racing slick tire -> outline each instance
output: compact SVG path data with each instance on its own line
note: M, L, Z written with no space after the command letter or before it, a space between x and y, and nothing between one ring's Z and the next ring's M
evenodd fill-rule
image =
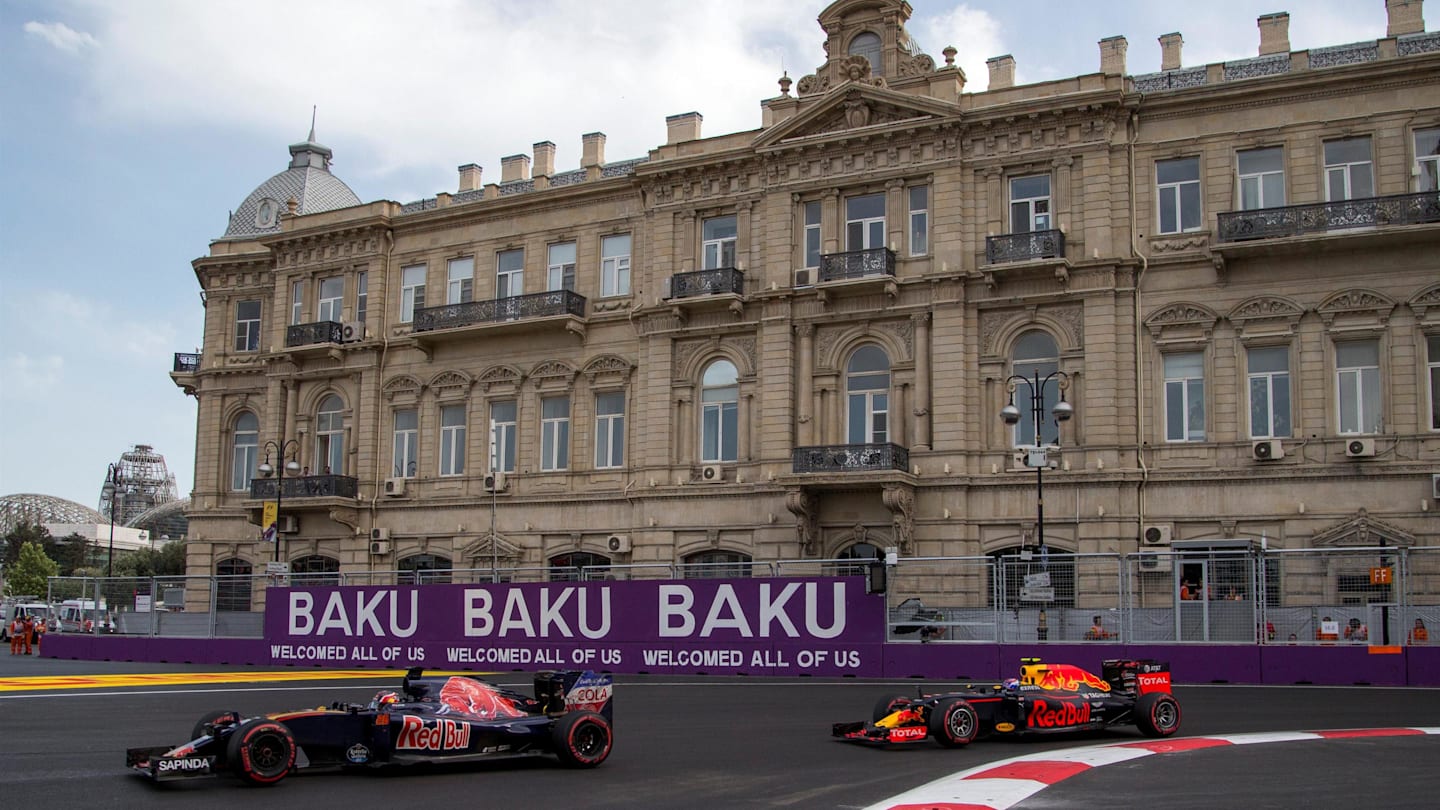
M193 726L190 739L194 740L206 735L205 727L212 724L218 719L234 714L230 711L217 710L206 713Z
M969 702L959 697L942 700L931 712L927 724L930 737L943 747L952 748L967 745L977 737L979 729L979 720L977 712Z
M608 721L596 712L580 711L564 715L553 725L552 736L554 749L561 764L573 768L592 768L598 766L609 756L613 743L612 729Z
M872 710L872 722L878 722L898 710L907 706L912 702L910 697L906 695L890 695L879 699Z
M245 722L231 734L226 748L228 765L242 781L252 785L273 785L282 780L293 768L296 760L297 746L290 730L283 723L263 718L257 718Z
M1169 693L1146 693L1137 700L1135 711L1136 725L1144 736L1154 738L1172 736L1179 728L1181 720L1181 711L1178 702Z

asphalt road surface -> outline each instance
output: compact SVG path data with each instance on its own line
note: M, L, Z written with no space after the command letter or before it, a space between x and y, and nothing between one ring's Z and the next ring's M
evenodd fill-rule
M831 722L865 719L880 694L916 689L922 682L714 677L620 676L615 691L615 747L608 761L595 770L566 770L546 759L450 768L415 768L353 774L299 774L272 788L248 788L226 779L159 787L124 770L124 750L133 746L179 744L202 713L219 708L254 714L369 699L376 690L399 684L393 674L341 680L271 680L264 669L21 659L0 655L0 805L7 808L268 808L471 807L620 808L862 808L958 771L1031 753L1142 739L1131 729L1063 739L982 742L957 751L926 745L886 751L839 743L828 736ZM1118 803L1173 808L1256 807L1433 807L1440 762L1440 736L1277 743L1159 755L1093 769L1042 790L1016 808L1110 808ZM1178 686L1175 691L1184 711L1181 737L1271 731L1440 725L1440 690L1373 688ZM219 672L244 674L239 683L175 683L160 679L137 686L50 684L38 689L25 677L139 673ZM528 673L499 673L490 680L529 692ZM324 676L313 669L284 673ZM924 682L932 692L945 682Z

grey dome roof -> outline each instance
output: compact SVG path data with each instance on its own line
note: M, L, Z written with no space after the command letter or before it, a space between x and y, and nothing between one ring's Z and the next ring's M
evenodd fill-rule
M305 215L360 205L361 201L347 185L329 171L332 150L317 143L312 129L307 141L289 146L292 158L286 170L270 178L250 193L231 216L223 238L247 238L280 232L280 215L288 211L288 203L292 198L297 202L296 214Z

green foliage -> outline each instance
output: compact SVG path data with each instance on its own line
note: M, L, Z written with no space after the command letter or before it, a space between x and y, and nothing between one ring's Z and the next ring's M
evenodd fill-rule
M6 588L13 594L45 595L48 588L47 578L58 575L59 565L45 555L41 544L34 542L27 542L21 547L15 563L6 567Z
M157 550L143 548L117 556L114 565L114 576L147 577L182 576L185 570L185 544L183 540L177 539L169 542Z
M47 544L54 544L49 532L41 525L21 521L4 538L3 562L8 567L17 563L20 557L21 551L27 543L38 543L43 551Z

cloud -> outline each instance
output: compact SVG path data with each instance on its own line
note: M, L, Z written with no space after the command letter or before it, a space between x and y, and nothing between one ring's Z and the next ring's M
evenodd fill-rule
M22 352L6 355L3 362L5 384L0 389L5 398L33 402L35 398L53 395L64 375L65 359L58 355L32 356Z
M915 22L916 36L936 62L943 65L943 49L951 44L957 48L956 62L965 73L967 92L982 92L988 85L988 59L1007 53L999 22L987 12L961 4L948 12ZM1017 83L1024 83L1023 76L1017 67Z
M31 22L24 24L23 29L28 36L40 39L60 51L74 55L87 48L99 48L99 42L88 33L73 30L63 23L55 22Z

